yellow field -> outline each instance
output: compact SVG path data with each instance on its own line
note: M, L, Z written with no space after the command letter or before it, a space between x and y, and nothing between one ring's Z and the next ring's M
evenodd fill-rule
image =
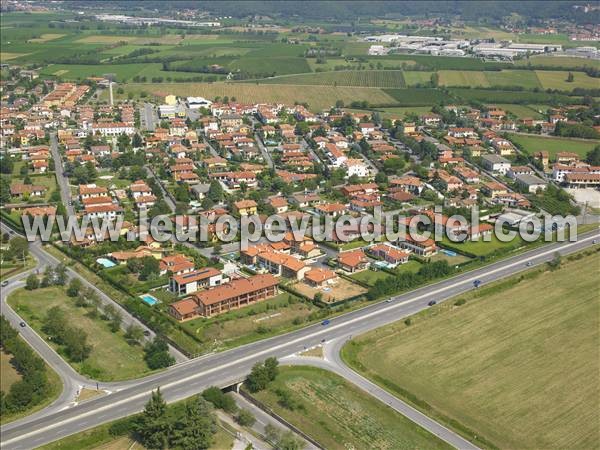
M65 34L49 33L45 33L47 34L43 34L38 38L33 38L28 40L27 42L32 43L42 43L54 40L65 36Z
M25 56L29 54L30 53L20 53L4 52L0 52L0 61L6 61L21 57L21 56Z
M412 326L399 322L365 334L343 349L344 358L359 371L388 389L427 410L427 414L444 422L468 436L476 435L484 447L515 449L596 449L599 441L600 356L598 352L600 305L598 272L600 253L596 252L579 260L565 261L559 270L542 272L536 271L522 279L518 277L460 296L467 303L458 307L453 300L422 312L412 318Z
M224 83L172 83L150 84L129 84L124 86L125 90L124 97L129 91L138 94L143 90L149 94L161 97L170 94L181 96L202 96L209 99L213 99L218 96L236 97L237 101L250 103L259 102L279 102L292 105L296 102L307 102L311 110L316 111L333 106L338 98L348 104L354 101L365 101L375 104L395 103L396 101L382 90L377 88L345 87L309 85L305 86L266 84L262 85L245 83Z
M572 72L574 76L573 82L567 82L566 80L569 72L565 71L535 71L543 89L548 89L571 90L575 88L600 89L600 79L591 77L585 73L579 72Z
M466 86L489 87L490 85L489 81L486 76L486 73L482 71L459 71L441 70L438 72L439 76L439 84L445 86Z
M125 36L103 35L90 35L92 36L87 36L74 42L87 43L110 44L120 42L131 42L139 38L132 36Z

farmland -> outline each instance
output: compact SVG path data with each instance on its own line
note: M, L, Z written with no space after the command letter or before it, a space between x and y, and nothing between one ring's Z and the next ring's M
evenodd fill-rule
M447 444L439 440L401 415L335 374L317 368L301 366L281 367L278 377L266 390L254 394L258 400L266 404L278 414L308 434L327 449L366 448L395 449L426 448L430 449L448 448ZM293 409L285 408L279 403L277 392L287 391L298 406Z
M332 86L304 86L300 87L293 85L265 85L245 83L166 83L149 85L132 83L124 86L125 93L131 92L138 97L143 92L160 97L169 94L184 96L194 95L209 98L228 96L233 97L242 102L280 102L288 104L294 104L294 102L305 102L309 104L310 109L317 111L334 105L338 99L348 104L354 101L365 101L375 104L391 104L396 103L395 99L379 88L364 88Z
M569 72L564 71L535 71L535 72L543 89L556 89L565 91L575 89L573 88L596 89L600 88L600 80L597 78L593 78L584 73L573 73L574 80L571 82L566 82Z
M525 151L531 154L538 151L548 151L551 158L558 152L573 152L578 154L582 157L585 157L586 153L593 149L595 146L600 145L600 141L596 140L588 140L568 138L535 136L516 134L510 134L509 137L513 142L522 146Z
M347 86L370 87L393 88L400 88L405 86L403 71L383 70L370 70L368 71L343 71L323 72L312 74L278 77L267 80L261 80L261 83L291 84L302 85L324 85Z
M357 369L380 384L412 402L467 435L476 434L487 447L516 448L589 448L597 439L598 408L596 402L600 391L596 375L600 368L596 344L599 337L597 282L597 267L600 262L600 253L563 263L564 267L554 272L535 270L526 276L497 283L465 296L466 304L457 308L450 302L414 316L411 326L397 323L366 334L344 348L344 357Z
M540 119L544 116L538 112L538 108L531 105L505 104L496 104L496 106L508 112L514 114L518 118L527 118ZM541 110L547 109L547 107L542 107Z

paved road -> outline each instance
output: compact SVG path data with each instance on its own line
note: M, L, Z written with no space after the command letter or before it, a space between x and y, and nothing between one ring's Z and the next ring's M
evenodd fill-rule
M275 166L269 151L268 150L265 146L261 138L258 134L259 133L254 133L254 137L261 152L263 158L267 164L269 168L274 168Z
M379 302L334 318L328 326L317 324L286 334L246 345L227 351L191 360L175 365L163 372L137 380L130 386L117 391L107 396L91 400L63 411L32 420L24 419L0 428L4 445L12 449L32 448L115 419L141 411L152 390L160 386L164 396L170 402L185 398L211 385L228 386L243 379L254 363L271 356L281 358L294 354L323 340L342 339L380 327L426 308L429 301L434 299L440 302L473 289L473 280L478 279L485 283L509 276L527 269L526 263L542 264L552 259L556 251L566 254L587 248L592 245L592 240L600 238L598 230L579 236L579 241L550 244L498 262L392 298L391 303Z
M50 132L50 149L55 165L55 171L57 182L59 186L62 201L67 211L69 216L74 216L74 209L72 205L70 205L71 199L71 193L68 179L65 175L62 159L58 146L57 136L55 132Z
M146 340L151 340L155 337L155 333L132 315L126 310L97 287L71 268L67 267L67 274L69 278L75 277L80 279L85 287L93 289L99 296L102 305L112 305L122 314L122 328L126 329L130 324L134 324L142 328L147 333ZM61 261L45 251L40 243L37 241L29 244L29 249L30 253L37 261L36 269L41 273L46 266L57 266ZM187 357L170 345L170 352L178 362L186 361ZM10 308L4 303L9 291L2 289L0 296L2 300L3 313L5 308ZM0 223L0 229L4 232L10 230L4 223ZM13 278L24 279L27 274L21 273ZM20 317L16 325L23 320Z
M154 131L156 126L157 118L153 105L149 103L144 103L140 110L140 121L143 128L148 131Z

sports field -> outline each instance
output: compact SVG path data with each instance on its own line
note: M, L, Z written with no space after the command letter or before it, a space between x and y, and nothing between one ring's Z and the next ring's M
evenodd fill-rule
M363 374L426 411L430 415L471 437L475 434L483 447L552 449L575 448L585 449L595 447L599 441L600 355L597 348L600 335L600 305L598 273L600 253L595 253L570 262L564 259L562 268L552 272L535 269L525 276L494 284L460 298L467 301L461 306L455 306L456 299L415 315L410 326L400 322L363 335L344 348L344 358Z
M312 437L327 449L427 449L449 448L446 444L393 410L335 374L318 368L301 366L281 367L277 379L265 390L253 395L273 409L278 414ZM277 391L287 392L294 405L293 409L282 407Z
M600 140L588 140L568 138L538 136L515 134L509 134L510 140L522 146L526 152L531 154L538 151L548 151L551 158L558 152L573 152L578 154L583 157L596 146L600 144Z

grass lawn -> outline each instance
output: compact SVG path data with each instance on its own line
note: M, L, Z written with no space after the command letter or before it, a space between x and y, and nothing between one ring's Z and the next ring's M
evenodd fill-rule
M32 257L28 256L25 261L25 264L22 264L21 261L14 263L3 262L3 264L0 264L0 280L6 278L11 277L25 271L35 267L35 261Z
M449 448L446 444L379 401L335 374L318 368L299 366L281 368L277 379L265 390L253 395L278 414L305 432L327 449L344 449L353 448L360 449L375 448L380 449ZM280 406L276 392L279 388L288 391L300 406L292 411Z
M295 296L286 292L281 292L280 294L268 300L237 310L231 311L209 319L201 318L183 322L182 326L195 335L213 350L220 350L233 347L281 333L305 325L312 313L318 311L318 308L310 303L305 303Z
M393 270L398 274L410 272L415 273L420 269L422 265L419 261L415 260L410 260L406 263L398 266Z
M526 89L532 89L541 86L535 72L526 70L503 70L501 71L487 71L485 74L490 86L521 86Z
M531 154L538 151L548 151L551 158L553 158L557 152L573 152L578 154L582 157L585 157L586 153L593 149L595 146L600 145L600 140L589 140L555 137L535 136L515 134L510 134L509 138L514 142L521 145L525 151Z
M600 264L600 252L578 258L563 258L563 267L553 272L536 269L524 275L495 283L460 297L467 303L459 307L449 301L415 315L410 326L399 322L363 335L344 348L344 359L362 373L401 397L407 399L432 417L442 421L469 437L477 436L479 446L503 448L593 448L598 444L599 394L598 373L600 369L598 347L600 323L597 271Z
M404 79L407 86L413 86L419 84L425 84L430 82L433 72L415 71L405 71L403 75L404 75Z
M34 329L42 336L47 337L41 330L44 317L49 309L55 306L60 306L66 313L72 324L85 330L88 336L88 342L93 348L88 358L82 363L70 363L77 371L103 381L108 381L137 378L150 372L143 358L143 351L141 347L129 345L125 340L122 331L115 333L110 331L107 323L98 318L89 318L87 309L75 306L74 299L67 297L63 289L56 287L48 287L31 292L24 289L17 290L9 296L9 303L27 322Z
M460 243L452 242L445 237L444 236L443 244L448 247L450 247L450 250L457 249L472 253L477 256L485 256L501 249L509 251L507 249L513 250L527 244L517 235L513 241L507 242L503 242L497 239L497 237L492 233L490 242L485 242L482 237L477 241L468 241Z
M354 273L350 276L351 278L365 283L370 286L374 286L378 282L386 279L392 276L388 273L380 270L376 271L370 270L372 269L368 269L358 272Z

